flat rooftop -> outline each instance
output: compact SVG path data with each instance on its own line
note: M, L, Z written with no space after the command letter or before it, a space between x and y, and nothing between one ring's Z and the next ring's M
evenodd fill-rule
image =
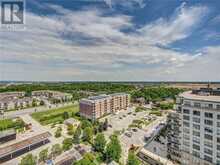
M16 134L16 131L13 129L8 129L10 130L1 131L0 134L0 138L8 136L15 134Z
M93 96L89 97L86 99L81 99L84 101L95 101L104 99L114 97L112 96L116 96L127 95L127 93L115 93L113 94L105 95Z
M174 165L174 163L167 159L153 153L143 148L139 151L139 152L147 156L161 164L166 165Z
M212 95L207 95L197 94L193 94L192 91L188 91L184 92L179 95L181 97L185 97L183 98L193 100L204 101L219 102L220 102L220 96Z
M88 100L97 100L104 99L110 97L107 95L101 95L97 96L93 96L88 98Z
M29 138L13 144L0 148L0 157L3 157L10 154L20 150L34 144L36 144L49 138L52 135L48 132L47 132L40 134Z

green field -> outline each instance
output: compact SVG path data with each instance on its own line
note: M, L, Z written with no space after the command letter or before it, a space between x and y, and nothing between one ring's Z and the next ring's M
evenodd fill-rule
M15 130L23 128L25 124L22 120L18 119L14 120L10 119L4 119L0 120L0 131L2 131L10 129L17 129Z
M53 123L60 123L64 121L63 114L64 112L68 112L69 116L70 117L74 117L75 115L79 110L79 106L77 105L70 105L72 106L61 107L63 108L54 109L42 112L37 112L32 114L32 117L43 125L47 125Z

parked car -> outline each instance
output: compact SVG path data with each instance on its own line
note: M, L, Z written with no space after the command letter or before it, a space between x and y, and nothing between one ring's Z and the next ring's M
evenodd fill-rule
M125 132L125 135L128 137L132 137L132 132Z
M139 131L135 128L133 128L132 131L136 132Z

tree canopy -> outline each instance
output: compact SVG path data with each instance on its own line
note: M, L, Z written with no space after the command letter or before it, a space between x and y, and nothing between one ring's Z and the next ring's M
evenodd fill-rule
M134 153L130 151L128 157L127 165L140 165L141 163L140 162Z
M110 139L111 139L109 143L107 144L106 153L106 157L107 161L111 161L113 160L117 162L119 162L119 160L121 156L122 151L120 143L118 139L117 135L112 135Z
M105 149L106 141L104 135L105 134L99 133L98 133L94 141L94 147L96 151L104 153Z
M20 163L18 164L21 165L36 165L37 163L37 158L35 157L31 154L28 154L22 158Z

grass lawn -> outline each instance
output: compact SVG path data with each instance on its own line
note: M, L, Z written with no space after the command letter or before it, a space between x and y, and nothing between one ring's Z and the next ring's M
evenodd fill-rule
M4 120L0 120L0 131L6 130L12 128L14 128L14 122L10 119L2 119Z
M18 119L14 120L10 119L3 119L1 120L0 121L0 131L2 131L10 129L14 129L19 130L23 129L25 124L22 120Z
M68 112L69 116L70 117L74 117L74 116L79 110L79 106L77 105L70 105L72 106L68 106L60 108L50 110L46 111L33 113L31 116L36 120L42 124L43 125L47 125L53 123L60 123L64 121L63 114L64 112Z

